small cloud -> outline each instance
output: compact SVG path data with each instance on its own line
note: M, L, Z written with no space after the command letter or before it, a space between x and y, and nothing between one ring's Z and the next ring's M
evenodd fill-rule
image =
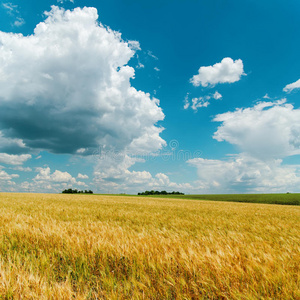
M4 153L0 153L0 162L5 164L14 165L21 165L28 160L32 158L33 157L29 154L16 155Z
M37 160L41 158L43 156L40 155L35 158Z
M210 103L203 98L204 97L201 97L197 98L193 98L192 100L192 104L191 108L195 111L199 110L197 109L203 107L207 107Z
M10 168L10 169L18 171L26 172L30 172L33 170L31 168L27 167L18 166L16 167Z
M156 60L158 60L158 57L155 56L152 52L153 51L148 50L147 53L148 55Z
M268 94L267 92L263 97L265 99L271 99Z
M135 67L138 69L144 68L145 66L140 62L137 63L139 64Z
M74 0L57 0L58 3L62 3L61 4L65 2L69 2L74 3Z
M288 93L294 90L295 89L299 89L300 87L300 79L298 80L297 81L290 84L286 85L283 89L284 92L288 92Z
M156 67L154 67L154 70L158 72L160 71L160 69Z
M185 95L184 104L184 109L188 109L190 105L188 97L189 97L189 93L187 93L186 97Z
M87 149L85 148L80 148L75 152L78 154L84 154L82 153L86 152Z
M193 76L190 81L195 87L200 86L207 87L208 85L213 86L219 83L232 83L240 80L241 76L245 75L243 67L243 63L241 59L233 60L230 56L222 59L221 63L217 63L212 66L203 66L198 69L198 74Z
M2 3L2 6L6 9L8 14L12 15L14 11L15 12L18 12L17 7L18 9L18 6L13 4L9 2L7 3Z
M78 172L77 178L84 179L88 179L89 178L88 175L83 174L79 173Z
M222 97L222 95L217 91L213 94L213 98L217 100L221 99Z
M25 22L23 18L17 17L16 21L14 23L15 26L18 27L19 27L25 24Z

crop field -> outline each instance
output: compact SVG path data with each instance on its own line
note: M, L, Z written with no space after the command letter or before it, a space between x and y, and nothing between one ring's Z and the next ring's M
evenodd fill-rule
M153 196L156 197L170 198L181 199L200 200L223 201L235 202L254 203L276 204L287 205L300 205L300 193L286 193L284 194L232 194L198 195L175 195ZM148 197L147 195L143 197Z
M293 206L243 203L185 200L166 198L91 195L14 194L0 193L0 299L300 299L300 206Z

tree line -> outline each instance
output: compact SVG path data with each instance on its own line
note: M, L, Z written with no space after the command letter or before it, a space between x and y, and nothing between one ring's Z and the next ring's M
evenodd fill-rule
M93 191L91 190L87 190L83 191L75 189L74 190L72 189L66 189L62 191L62 193L71 194L93 194Z
M173 191L173 192L162 191L158 191L150 190L152 191L147 191L140 193L137 194L140 195L183 195L185 194L180 192L176 191L178 192Z

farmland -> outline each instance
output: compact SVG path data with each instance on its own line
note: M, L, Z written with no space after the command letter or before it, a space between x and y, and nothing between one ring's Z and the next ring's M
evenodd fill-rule
M300 299L300 206L294 206L191 200L167 198L91 195L17 194L7 194L1 193L0 201L0 299L202 299Z
M202 195L173 195L155 196L153 197L174 198L178 199L197 200L223 201L230 202L235 202L254 203L269 204L292 205L300 205L300 193L286 193L284 194L218 194L206 195L208 194Z

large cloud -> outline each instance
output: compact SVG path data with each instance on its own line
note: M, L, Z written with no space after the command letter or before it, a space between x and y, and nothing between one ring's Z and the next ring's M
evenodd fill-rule
M3 137L31 148L44 149L56 153L75 153L79 149L90 149L102 144L118 149L127 149L143 151L155 151L165 144L158 134L163 130L155 125L164 118L158 99L151 99L150 95L131 86L130 80L134 77L134 69L126 65L139 47L138 42L124 42L120 34L96 22L98 17L96 8L79 8L69 11L53 6L45 21L37 25L32 36L0 32L0 127Z
M254 157L262 159L282 158L291 155L300 154L300 109L296 109L290 104L285 103L284 99L276 102L263 102L259 103L253 107L242 109L217 115L213 120L222 123L214 134L214 138L219 141L225 141L238 146L243 151Z
M117 153L109 152L95 157L94 185L95 185L97 191L108 193L115 193L126 192L135 193L150 189L166 190L171 191L175 189L178 190L185 191L191 188L191 185L187 183L179 184L172 182L166 174L159 173L154 176L152 176L150 172L144 171L134 171L129 169L137 162L143 162L144 160L140 158L130 156L125 153Z
M243 67L243 63L241 59L233 60L230 56L222 59L221 63L217 63L212 66L203 66L198 69L198 74L193 76L190 80L194 86L198 86L202 85L204 87L211 85L213 86L219 83L232 83L240 80L241 76L245 75Z
M199 180L195 186L199 191L212 193L213 192L227 193L238 192L274 192L299 191L300 179L300 165L284 165L283 158L292 155L300 154L300 109L296 109L284 99L273 102L261 102L249 108L237 109L233 112L229 112L217 115L213 121L222 122L214 134L214 138L219 141L225 141L238 146L242 152L237 155L233 155L227 159L217 160L198 158L192 159L188 161L189 164L197 167Z
M300 178L299 174L300 170L300 165L290 165L286 166L282 165L282 160L278 159L273 159L265 161L252 157L244 153L242 153L225 160L216 160L197 158L188 161L188 163L197 167L199 179L197 184L199 192L218 193L229 193L238 192L242 193L247 192L274 192L299 191Z

